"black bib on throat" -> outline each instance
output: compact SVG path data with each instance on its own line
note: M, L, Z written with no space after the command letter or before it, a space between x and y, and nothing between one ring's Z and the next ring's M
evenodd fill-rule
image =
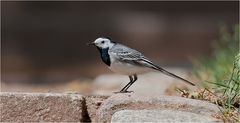
M101 49L98 47L96 48L99 50L101 57L102 61L107 65L110 66L111 62L110 61L110 57L108 53L109 48Z

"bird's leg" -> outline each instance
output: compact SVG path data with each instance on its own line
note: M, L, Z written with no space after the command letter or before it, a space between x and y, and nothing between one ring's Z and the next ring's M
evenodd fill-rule
M129 76L130 82L119 91L121 92L125 92L126 88L132 83L133 80L134 82L134 78L131 76Z
M124 90L132 83L133 80L134 82L134 78L130 75L129 77L130 81L127 85L122 88L119 92L113 92L116 93L126 93L128 92Z
M124 88L123 92L133 92L131 91L127 91L128 88L138 79L136 74L134 74L133 77L133 81L129 82L130 83L126 85L126 89L124 86L125 90ZM122 91L122 90L121 89L121 91Z

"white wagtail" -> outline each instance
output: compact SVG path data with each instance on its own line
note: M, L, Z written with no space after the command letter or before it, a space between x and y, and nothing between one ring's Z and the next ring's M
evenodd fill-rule
M172 73L171 73L156 65L138 51L121 44L113 41L109 38L104 38L102 37L98 38L93 42L88 44L96 46L100 53L102 61L114 72L129 76L130 82L124 87L120 90L120 93L132 92L131 91L127 91L130 86L137 80L137 74L139 74L155 70L159 71L167 75L178 79L188 83L189 84L195 86L195 84Z

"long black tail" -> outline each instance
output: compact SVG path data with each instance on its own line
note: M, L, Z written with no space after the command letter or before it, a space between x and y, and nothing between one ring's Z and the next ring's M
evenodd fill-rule
M165 74L166 75L170 76L183 81L193 86L195 86L195 84L191 82L176 75L167 71L168 70L165 70L162 68L158 66L147 60L143 59L143 60L151 65L151 69L152 68L161 72Z

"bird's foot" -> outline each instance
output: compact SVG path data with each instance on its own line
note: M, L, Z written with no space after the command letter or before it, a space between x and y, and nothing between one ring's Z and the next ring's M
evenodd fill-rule
M112 92L116 94L119 93L133 93L135 91L120 91L118 92Z

